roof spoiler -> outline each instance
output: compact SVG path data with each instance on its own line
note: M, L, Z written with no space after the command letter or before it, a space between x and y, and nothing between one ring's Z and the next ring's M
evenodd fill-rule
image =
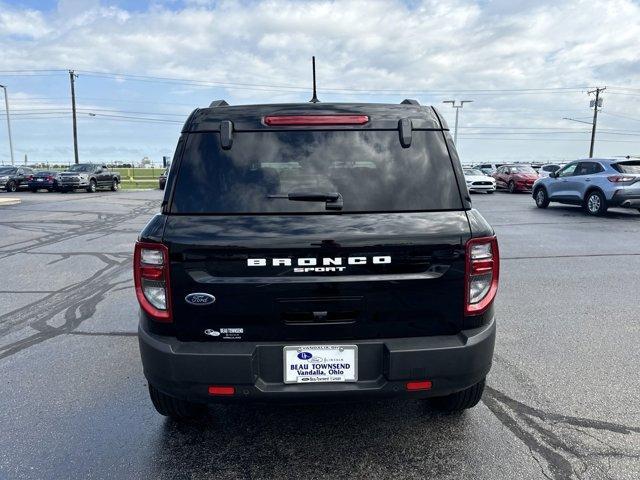
M209 108L213 108L225 106L229 106L229 105L225 100L221 99L219 100L215 100L210 103Z

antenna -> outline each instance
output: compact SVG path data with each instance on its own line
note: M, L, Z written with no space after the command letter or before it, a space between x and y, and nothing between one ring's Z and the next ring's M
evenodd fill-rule
M312 56L312 63L313 83L313 96L311 100L310 99L310 103L318 103L319 99L317 98L316 89L316 75L315 60L315 56Z

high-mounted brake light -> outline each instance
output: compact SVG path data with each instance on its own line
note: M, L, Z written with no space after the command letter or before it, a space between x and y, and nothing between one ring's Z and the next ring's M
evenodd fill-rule
M465 293L465 315L478 315L483 313L489 308L495 297L498 288L499 274L499 252L497 240L495 236L491 237L474 238L469 240L466 245Z
M170 295L169 268L169 258L167 246L161 244L142 242L136 242L134 254L134 281L137 299L141 307L150 317L159 322L172 322Z
M269 126L306 126L329 125L361 125L367 123L370 118L366 115L287 115L285 116L268 116L264 117L264 123Z

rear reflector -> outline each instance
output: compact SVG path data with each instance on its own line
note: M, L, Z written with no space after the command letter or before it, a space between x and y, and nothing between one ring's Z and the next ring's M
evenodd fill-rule
M264 117L264 123L269 126L303 126L326 125L361 125L367 123L370 118L366 115L296 115L294 116L268 116Z
M409 391L427 390L431 389L432 385L432 382L427 380L423 380L425 381L418 381L408 382L406 385L406 389Z
M209 395L218 396L227 396L234 395L235 393L235 387L231 386L209 386L208 391Z

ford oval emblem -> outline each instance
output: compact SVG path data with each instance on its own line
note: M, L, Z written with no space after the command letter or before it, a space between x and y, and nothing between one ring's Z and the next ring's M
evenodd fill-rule
M297 357L302 360L308 360L312 358L312 354L309 352L301 352L297 354Z
M186 296L185 299L186 302L192 305L208 305L213 304L216 300L215 296L207 293L191 293Z

